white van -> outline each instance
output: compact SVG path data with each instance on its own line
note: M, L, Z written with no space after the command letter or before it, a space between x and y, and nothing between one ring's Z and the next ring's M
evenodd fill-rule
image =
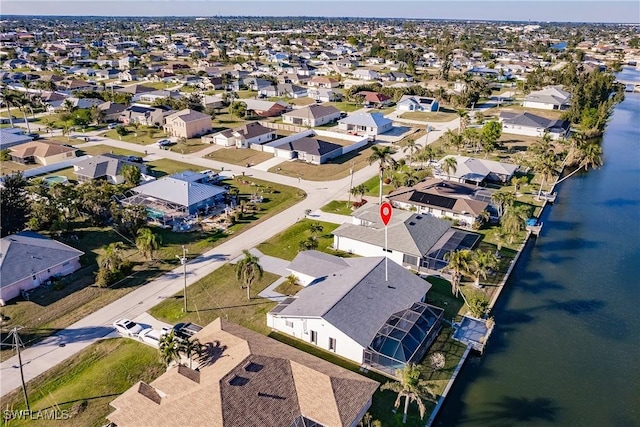
M157 330L150 328L148 328L143 330L138 334L138 338L142 341L148 344L157 348L159 347L159 342L160 338L168 332L168 328L162 328L162 330Z

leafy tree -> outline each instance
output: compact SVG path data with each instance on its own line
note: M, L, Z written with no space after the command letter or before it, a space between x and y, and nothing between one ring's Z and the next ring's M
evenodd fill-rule
M0 150L0 161L10 161L11 159L10 152L12 152L8 149L4 149Z
M202 356L204 352L204 345L196 338L191 338L184 340L180 343L179 350L182 353L189 359L189 367L191 370L192 366L193 356Z
M119 271L123 265L125 261L123 257L124 244L121 242L114 242L103 248L104 252L98 256L97 261L99 267L107 270L114 273Z
M498 211L498 215L501 216L503 215L505 206L511 206L515 200L515 196L513 193L505 191L495 191L491 196L491 200L497 205Z
M153 232L150 228L145 227L139 229L137 233L137 237L135 242L136 246L142 255L146 258L152 260L155 251L160 248L161 242L160 236Z
M161 336L159 342L159 346L160 360L167 368L173 363L180 363L180 354L181 350L182 342L175 334L174 330L171 330L170 332Z
M322 232L323 230L323 226L318 222L314 222L309 225L309 231L313 234L311 235L317 238L318 234Z
M488 312L490 303L488 299L484 293L480 292L473 292L470 296L467 301L467 306L472 316L479 318L483 316Z
M360 185L352 187L350 191L351 194L355 196L359 196L361 202L363 197L366 194L367 190L366 186L364 184L360 184Z
M6 176L4 181L4 185L0 190L0 230L2 237L23 230L26 222L29 211L29 202L26 191L27 182L20 171L18 173Z
M316 237L312 236L310 236L303 240L299 243L299 250L303 251L308 250L315 250L319 247L319 243Z
M121 172L124 178L126 183L131 187L135 187L135 186L139 185L141 177L141 169L131 164L127 164L122 167Z
M526 225L526 221L530 216L530 208L526 205L514 205L507 207L500 221L501 227L505 233L509 236L509 244L513 243L513 239L519 233L525 229Z
M489 153L495 149L496 142L502 134L502 126L499 122L495 121L489 121L484 124L481 132L482 138L482 144L485 151L485 159Z
M239 118L242 118L246 116L247 111L247 107L246 103L240 101L234 102L233 102L229 108L229 113Z
M543 187L546 182L550 181L556 172L558 165L558 160L556 156L552 151L548 151L540 154L535 157L533 161L533 169L541 175L541 181L538 193L538 198L540 198L542 191Z
M602 154L603 154L602 149L597 143L593 142L591 143L584 143L567 156L567 166L577 166L577 168L569 174L558 181L557 184L572 176L583 168L586 172L590 167L596 169L603 165Z
M374 145L372 148L372 153L368 160L370 165L376 162L380 163L379 164L379 203L382 204L383 181L383 177L385 170L391 168L395 165L396 162L391 155L395 154L395 150L388 146L382 146Z
M402 370L396 371L399 378L399 382L388 382L381 386L381 390L390 390L397 393L397 398L394 404L395 408L399 408L402 397L405 401L403 416L403 423L406 424L409 404L412 401L417 404L421 417L424 418L426 408L424 404L425 400L436 403L436 398L433 385L426 381L421 379L421 372L419 366L409 363L407 363Z
M123 139L121 138L125 136L130 132L124 126L120 125L115 128L116 132L121 140Z
M110 209L113 223L118 231L131 237L137 236L139 230L145 226L147 222L148 213L146 209L143 205L134 205L122 206L112 203Z
M245 249L243 250L244 258L237 263L235 269L237 280L241 281L243 288L247 288L247 298L251 300L250 291L250 287L256 280L260 280L262 277L264 272L258 258Z

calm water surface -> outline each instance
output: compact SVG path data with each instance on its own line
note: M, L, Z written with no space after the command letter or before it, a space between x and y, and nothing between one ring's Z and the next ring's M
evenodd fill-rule
M528 245L494 311L496 330L483 357L472 357L465 365L436 423L440 426L640 426L640 94L627 94L625 101L617 106L603 139L605 166L598 170L578 174L557 186L558 200L541 215L544 226L541 236Z

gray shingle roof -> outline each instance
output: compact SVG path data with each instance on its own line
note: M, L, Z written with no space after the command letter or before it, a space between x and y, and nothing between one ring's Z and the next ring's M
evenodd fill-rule
M525 127L549 129L547 130L556 129L563 129L565 130L569 128L569 122L566 120L554 120L543 117L527 112L521 113L521 114L510 112L501 112L500 117L505 124L515 125Z
M284 146L288 146L289 149L293 151L299 151L314 155L321 156L342 149L341 145L310 137L305 137L285 143ZM281 146L277 147L281 149Z
M391 314L405 309L423 298L431 287L429 283L394 262L388 262L388 272L389 282L385 281L385 263L383 257L367 257L361 258L342 259L349 266L333 272L326 271L327 276L324 280L305 288L297 294L297 298L276 315L286 317L321 317L327 321L364 347L368 346L379 329L387 320ZM301 252L306 257L310 251Z
M338 122L342 123L354 125L372 127L381 127L387 125L392 122L392 121L384 117L382 113L358 113L353 115L345 117Z
M126 165L131 165L140 169L142 173L146 173L146 166L124 160L116 157L112 157L108 155L99 155L80 161L74 164L75 174L86 176L94 179L106 176L117 176L121 174L122 167Z
M25 231L0 239L0 286L4 287L42 271L78 257L84 254L83 252L34 232Z
M344 258L336 257L322 252L310 250L312 251L301 251L288 266L289 270L295 271L314 277L323 277L328 274L347 268L349 265Z
M315 119L340 113L340 111L335 107L331 105L325 105L313 104L307 107L293 110L282 115L285 116L300 118L307 118L311 117Z
M451 226L451 222L428 215L420 215L394 208L392 217L388 227L388 249L423 258ZM366 206L355 212L353 216L374 223L370 226L366 226L344 223L333 232L334 235L341 236L378 246L383 248L385 237L384 226L379 217L378 206Z

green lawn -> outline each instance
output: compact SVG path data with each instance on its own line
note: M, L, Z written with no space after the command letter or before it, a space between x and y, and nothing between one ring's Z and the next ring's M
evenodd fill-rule
M324 212L350 216L353 212L350 204L346 201L338 201L334 200L319 209ZM352 203L358 199L354 196L352 196L351 203Z
M129 133L121 137L118 133L116 129L112 129L103 134L104 137L142 145L148 145L156 142L160 139L166 138L166 134L162 129L158 129L154 127L144 127L140 126L137 130L132 126L125 126L125 128Z
M259 244L257 248L264 254L288 260L293 260L299 251L299 243L312 235L309 229L310 224L315 223L320 223L324 229L318 237L318 250L329 253L336 253L329 248L333 243L332 231L336 229L339 225L335 224L307 219L303 219L294 224L286 230Z
M284 282L274 289L274 291L284 295L288 295L291 296L297 294L300 290L304 289L304 287L300 285L294 284L289 283L288 281L284 281Z
M81 148L77 154L79 156L86 154L94 156L108 153L111 154L127 156L131 155L134 156L140 156L141 153L134 151L118 148L113 147L106 145L94 145Z
M440 111L441 112L407 112L400 115L400 118L427 122L448 122L457 118L459 116L455 113L452 113Z
M367 189L366 196L374 196L378 197L379 193L380 181L378 176L376 175L363 183ZM393 186L383 183L383 196L388 194L393 190Z
M239 324L267 335L269 330L266 326L266 313L275 306L275 302L257 297L258 293L277 280L279 276L266 272L260 280L253 284L251 291L252 299L247 301L246 289L242 289L240 283L236 278L234 265L226 264L187 288L188 306L189 312L185 315L183 311L184 302L182 292L166 299L151 309L149 313L158 319L171 323L182 321L191 321L203 326L208 324L217 318L222 317Z
M350 102L342 101L340 102L329 102L324 104L327 105L332 105L334 106L341 111L348 112L352 112L358 110L362 108L362 104L355 104Z
M273 157L273 153L268 153L250 149L238 149L234 147L222 148L206 155L207 158L209 158L226 163L244 166L248 163L254 165L261 163Z
M306 180L317 181L322 181L338 179L345 177L349 175L352 163L355 171L359 170L369 165L368 159L371 155L372 151L369 145L360 149L330 160L326 163L321 165L310 164L303 161L298 161L284 162L275 167L270 168L269 172L281 174L294 177L301 177Z
M165 371L159 360L157 349L127 338L117 338L100 341L90 346L63 363L52 368L28 383L27 387L32 413L39 410L62 411L75 414L67 421L23 420L14 420L6 424L13 426L41 426L49 425L102 426L107 423L106 416L114 410L108 403L139 381L151 382ZM22 391L18 389L1 398L0 405L3 409L21 410L25 408Z
M175 84L170 82L169 83L165 82L147 82L149 81L141 83L144 86L153 88L157 90L164 90L168 88L168 87L172 87L176 85Z

